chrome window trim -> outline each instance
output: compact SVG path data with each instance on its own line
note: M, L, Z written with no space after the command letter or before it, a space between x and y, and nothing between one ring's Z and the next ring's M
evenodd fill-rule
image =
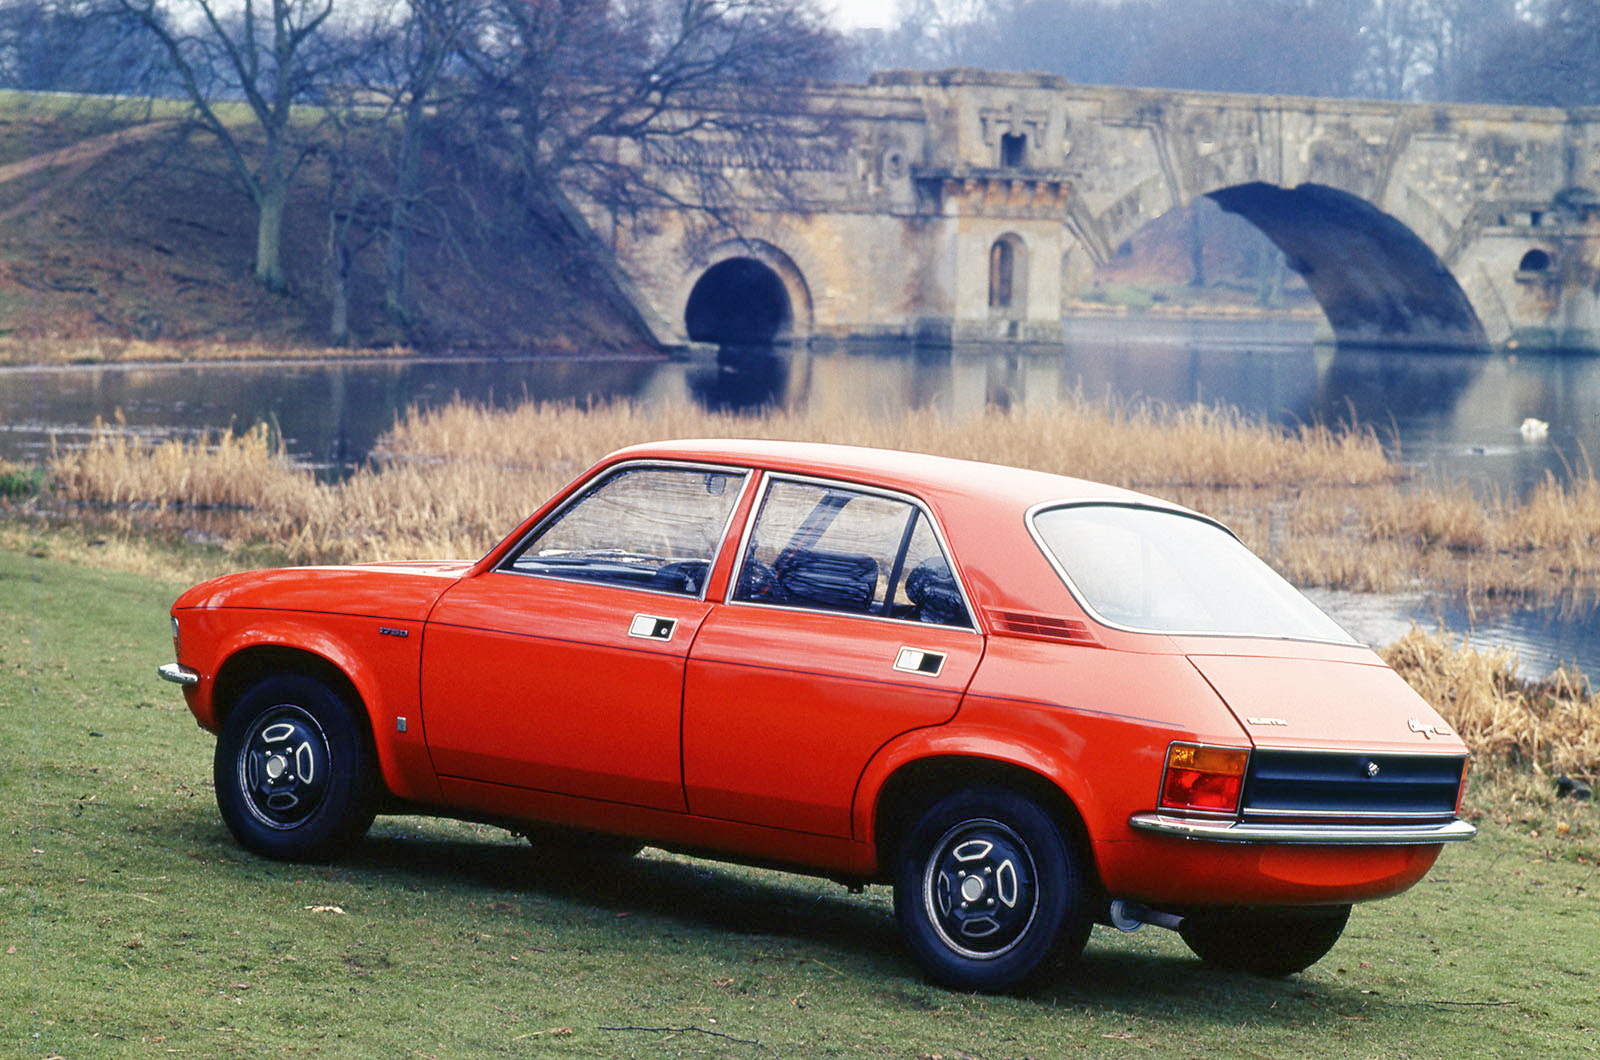
M1029 508L1025 514L1025 524L1035 543L1086 615L1100 625L1110 629L1131 633L1175 637L1224 638L1238 640L1268 640L1292 643L1328 644L1344 647L1369 647L1346 632L1346 640L1332 640L1325 638L1265 633L1258 633L1154 629L1115 622L1103 616L1093 607L1043 539L1035 524L1036 516L1044 512L1069 508L1104 507L1138 509L1191 519L1217 528L1249 550L1232 530L1218 521L1202 514L1156 504L1111 500L1057 500L1042 502Z
M564 502L524 534L491 571L520 577L557 581L568 584L607 585L611 588L660 596L672 599L705 602L711 579L745 494L755 476L755 469L746 466L713 464L699 461L675 461L668 459L655 458L618 463L583 481ZM650 469L728 473L740 476L740 486L717 538L717 548L708 562L707 577L698 594L688 594L641 586L612 584L586 578L565 576L556 574L512 569L511 564L533 540L585 497L592 486L622 472Z
M752 505L738 544L733 567L723 602L726 606L756 608L881 622L921 629L940 629L961 631L982 637L978 615L941 525L930 510L919 498L896 490L845 480L762 469L760 492ZM791 482L876 496L909 504L927 519L956 584L969 619L968 626L939 625L886 616L735 599L734 594L739 584L748 553L749 542L770 489L775 482Z

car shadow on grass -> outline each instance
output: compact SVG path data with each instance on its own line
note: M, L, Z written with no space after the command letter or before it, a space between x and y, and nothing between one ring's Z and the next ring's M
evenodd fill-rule
M627 957L637 928L660 934L726 936L730 952L747 945L780 946L798 960L873 982L914 1007L938 1007L963 997L922 981L900 939L886 886L854 895L828 880L648 850L640 857L578 855L535 847L500 832L428 820L388 818L337 861L315 870L325 881L360 888L368 901L384 902L387 891L413 916L418 890L469 915L511 915L582 935L586 946L621 917L635 930L615 936L618 959ZM1199 1018L1219 1026L1268 1026L1337 1020L1384 1019L1385 1001L1317 970L1283 979L1267 979L1210 969L1191 956L1173 934L1152 927L1130 936L1099 926L1083 956L1058 976L1008 1001L1158 1021ZM259 860L233 846L225 833L196 819L192 838L228 861L248 862L254 877L303 877L307 867ZM1323 962L1329 970L1340 967L1338 949Z
M649 848L639 857L576 854L546 850L522 842L481 841L392 832L370 836L336 864L350 874L382 873L435 887L455 885L527 904L526 913L564 919L596 915L658 918L710 931L777 938L829 946L887 965L904 957L884 888L873 888L864 895L852 895L836 884L810 877L692 858Z

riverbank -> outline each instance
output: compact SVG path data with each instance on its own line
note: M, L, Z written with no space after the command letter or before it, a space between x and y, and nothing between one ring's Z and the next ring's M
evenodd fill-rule
M335 307L328 272L329 179L326 166L304 166L291 191L282 238L287 290L274 294L251 279L257 216L217 142L185 125L183 107L103 97L0 92L0 241L7 259L0 271L0 364L66 364L325 356L335 316L344 312L352 345L337 349L339 357L409 345L430 350L474 346L579 353L641 353L653 346L619 306L619 297L560 211L538 208L519 220L515 249L508 249L498 232L457 222L473 214L472 195L492 202L500 189L468 188L453 180L428 201L433 221L414 234L410 252L409 302L405 316L385 309L384 244L376 231L351 231L345 306Z

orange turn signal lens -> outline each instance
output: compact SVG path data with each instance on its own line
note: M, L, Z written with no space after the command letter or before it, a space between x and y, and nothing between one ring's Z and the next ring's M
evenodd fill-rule
M1237 812L1249 755L1248 749L1176 743L1169 746L1161 792L1161 807L1168 809L1232 813Z

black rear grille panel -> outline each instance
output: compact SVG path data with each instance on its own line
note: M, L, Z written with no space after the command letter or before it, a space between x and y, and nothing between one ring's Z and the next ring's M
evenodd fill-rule
M1259 749L1252 754L1242 800L1244 813L1275 817L1302 816L1309 818L1453 818L1466 762L1462 757L1372 753L1312 752Z

